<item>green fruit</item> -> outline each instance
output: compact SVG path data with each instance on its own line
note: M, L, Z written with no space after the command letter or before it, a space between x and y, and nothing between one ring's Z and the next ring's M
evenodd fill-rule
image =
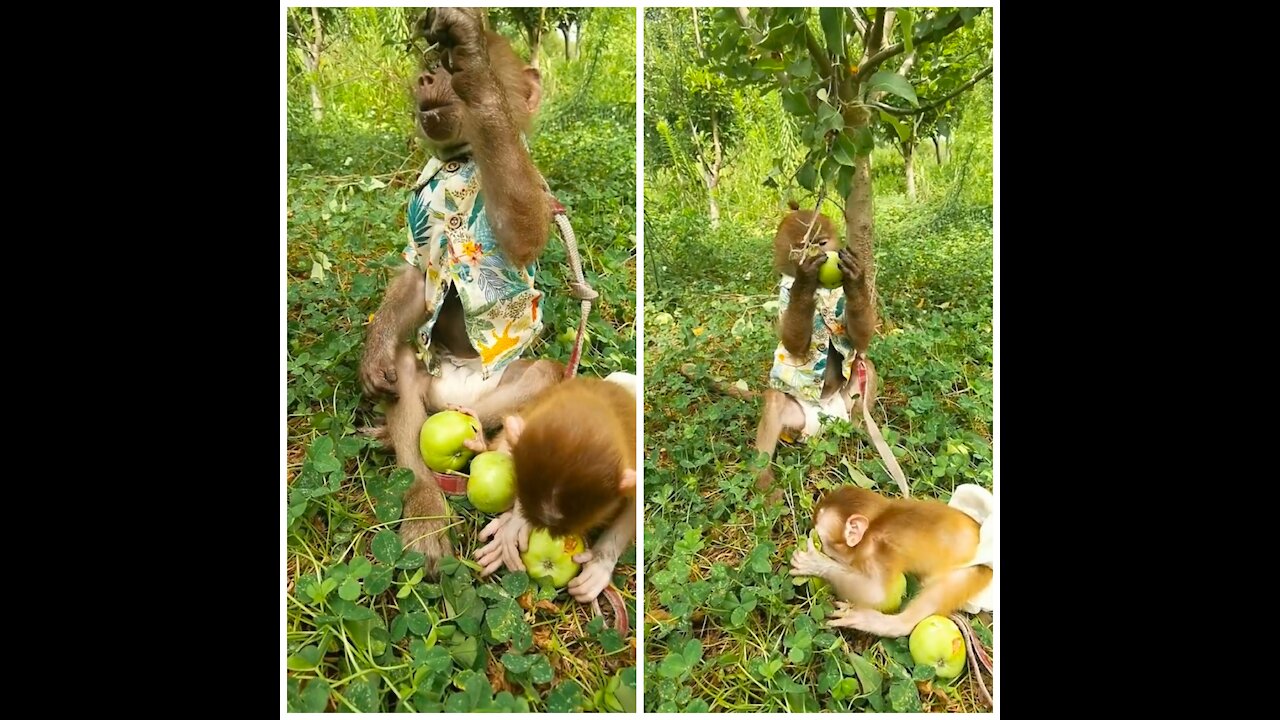
M424 461L429 468L436 472L457 472L465 467L475 453L464 446L465 441L477 435L481 429L478 421L466 414L455 411L443 411L430 416L423 425L420 431L420 448Z
M575 343L577 336L577 327L570 327L557 336L560 341L565 344L571 346ZM590 344L590 337L589 330L584 330L583 335L583 346L586 347Z
M910 654L917 665L934 665L936 677L948 679L958 676L963 670L965 665L966 651L964 639L957 625L946 616L932 615L919 623L913 630L909 639Z
M554 538L545 528L530 532L528 548L520 557L530 578L542 585L549 585L557 589L565 587L579 572L582 567L571 558L585 551L585 543L581 537L573 536Z
M875 609L883 613L889 614L897 612L901 605L906 589L906 576L902 573L898 573L898 575L887 584L885 600L879 605Z
M478 510L490 514L499 514L510 510L514 505L516 493L516 477L513 459L508 453L495 451L488 451L475 456L470 465L470 475L467 487L467 494L470 501Z
M842 286L843 276L838 263L838 254L833 251L826 252L827 258L826 262L820 267L818 278L821 285L826 288L833 289Z
M808 581L811 594L815 594L819 591L829 588L829 584L826 580L816 577L809 577ZM809 536L817 550L822 551L822 545L821 538L816 528L813 528Z

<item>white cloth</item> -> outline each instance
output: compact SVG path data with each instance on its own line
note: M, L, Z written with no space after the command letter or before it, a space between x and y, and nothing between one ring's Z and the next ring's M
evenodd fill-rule
M978 485L972 484L964 484L956 488L948 505L963 512L980 524L980 540L974 557L964 567L984 565L993 568L993 574L991 582L963 608L966 613L976 613L983 610L994 611L997 592L997 577L994 572L998 531L998 521L994 497L991 492Z
M618 371L611 374L605 378L605 381L617 384L629 390L632 394L638 398L638 377L634 374Z

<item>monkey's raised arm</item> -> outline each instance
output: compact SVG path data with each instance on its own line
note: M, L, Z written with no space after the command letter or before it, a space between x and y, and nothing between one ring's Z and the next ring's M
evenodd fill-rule
M818 268L826 259L820 255L807 260L797 268L794 282L791 287L788 303L781 320L781 340L788 353L796 356L807 355L812 336L815 308L815 296Z
M495 238L512 264L522 267L532 263L541 253L548 239L550 228L550 206L539 175L521 138L522 125L536 109L541 96L540 75L536 69L524 67L501 37L482 28L479 17L466 10L454 8L436 8L428 36L451 48L452 88L463 104L462 121L463 135L469 142L484 185L486 213Z

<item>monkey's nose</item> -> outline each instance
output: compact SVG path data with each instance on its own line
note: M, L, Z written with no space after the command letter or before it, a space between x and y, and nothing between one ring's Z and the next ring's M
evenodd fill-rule
M432 73L428 72L424 72L419 75L417 82L419 87L429 87L434 84L435 80Z

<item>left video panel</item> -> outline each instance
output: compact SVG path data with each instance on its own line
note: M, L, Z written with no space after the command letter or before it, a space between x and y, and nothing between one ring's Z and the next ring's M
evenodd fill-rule
M636 264L636 8L336 8L284 7L282 125L286 134L282 332L285 340L281 503L283 600L282 671L288 712L636 711L638 404Z

